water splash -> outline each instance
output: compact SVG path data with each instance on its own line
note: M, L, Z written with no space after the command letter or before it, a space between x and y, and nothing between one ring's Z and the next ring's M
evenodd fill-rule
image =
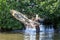
M45 26L41 24L40 26L39 24L40 32L44 32L45 30Z
M36 29L34 28L29 28L27 27L24 34L24 40L36 40Z
M34 28L26 28L24 35L24 40L53 40L54 32L53 26L51 25L49 26L53 27L51 29L48 25L49 28L45 28L45 27L46 26L41 24L40 27L40 31L38 35L40 36L37 36L36 29Z

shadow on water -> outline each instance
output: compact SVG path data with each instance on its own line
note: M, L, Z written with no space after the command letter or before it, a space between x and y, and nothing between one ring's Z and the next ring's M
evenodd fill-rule
M35 28L32 29L32 28L29 28L29 29L28 28L25 30L25 33L24 33L24 40L55 40L53 38L54 37L54 30L53 27L51 28L49 27L49 28L45 28L45 26L41 24L40 26L40 32L39 33L36 33L36 29ZM51 26L52 26L52 25Z

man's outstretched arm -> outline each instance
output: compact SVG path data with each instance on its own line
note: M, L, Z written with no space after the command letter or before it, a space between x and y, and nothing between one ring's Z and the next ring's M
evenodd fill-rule
M33 23L38 24L40 23L33 21L27 18L26 16L19 12L14 10L10 10L11 13L13 17L14 17L18 20L22 22L24 24L29 23L30 22L31 23L31 21L33 22Z

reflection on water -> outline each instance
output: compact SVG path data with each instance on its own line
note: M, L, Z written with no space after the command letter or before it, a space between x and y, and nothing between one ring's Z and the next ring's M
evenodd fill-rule
M45 30L45 26L41 24L39 27L40 27L40 32L44 32Z
M36 40L36 29L34 28L26 28L24 38L24 40Z
M44 28L45 26L44 25L40 25L40 32L38 33L36 33L36 29L34 28L28 28L30 29L26 28L24 35L24 40L53 40L54 32L53 26L52 28L48 27L50 28Z
M54 33L52 32L40 32L40 39L38 40L53 40Z

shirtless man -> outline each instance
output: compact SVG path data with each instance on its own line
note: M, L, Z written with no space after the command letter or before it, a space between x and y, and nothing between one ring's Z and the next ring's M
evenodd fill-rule
M39 18L36 14L36 18L32 17L32 19L28 21L31 21L29 23L25 23L26 30L28 31L31 30L29 31L34 31L39 32L40 31L39 26L39 25L34 23L34 21L38 22Z
M31 29L35 28L35 30L37 26L37 29L39 25L38 20L39 19L37 14L36 17L37 18L28 19L26 16L19 12L15 10L11 10L11 14L18 20L22 22L25 26L27 28L33 28Z

